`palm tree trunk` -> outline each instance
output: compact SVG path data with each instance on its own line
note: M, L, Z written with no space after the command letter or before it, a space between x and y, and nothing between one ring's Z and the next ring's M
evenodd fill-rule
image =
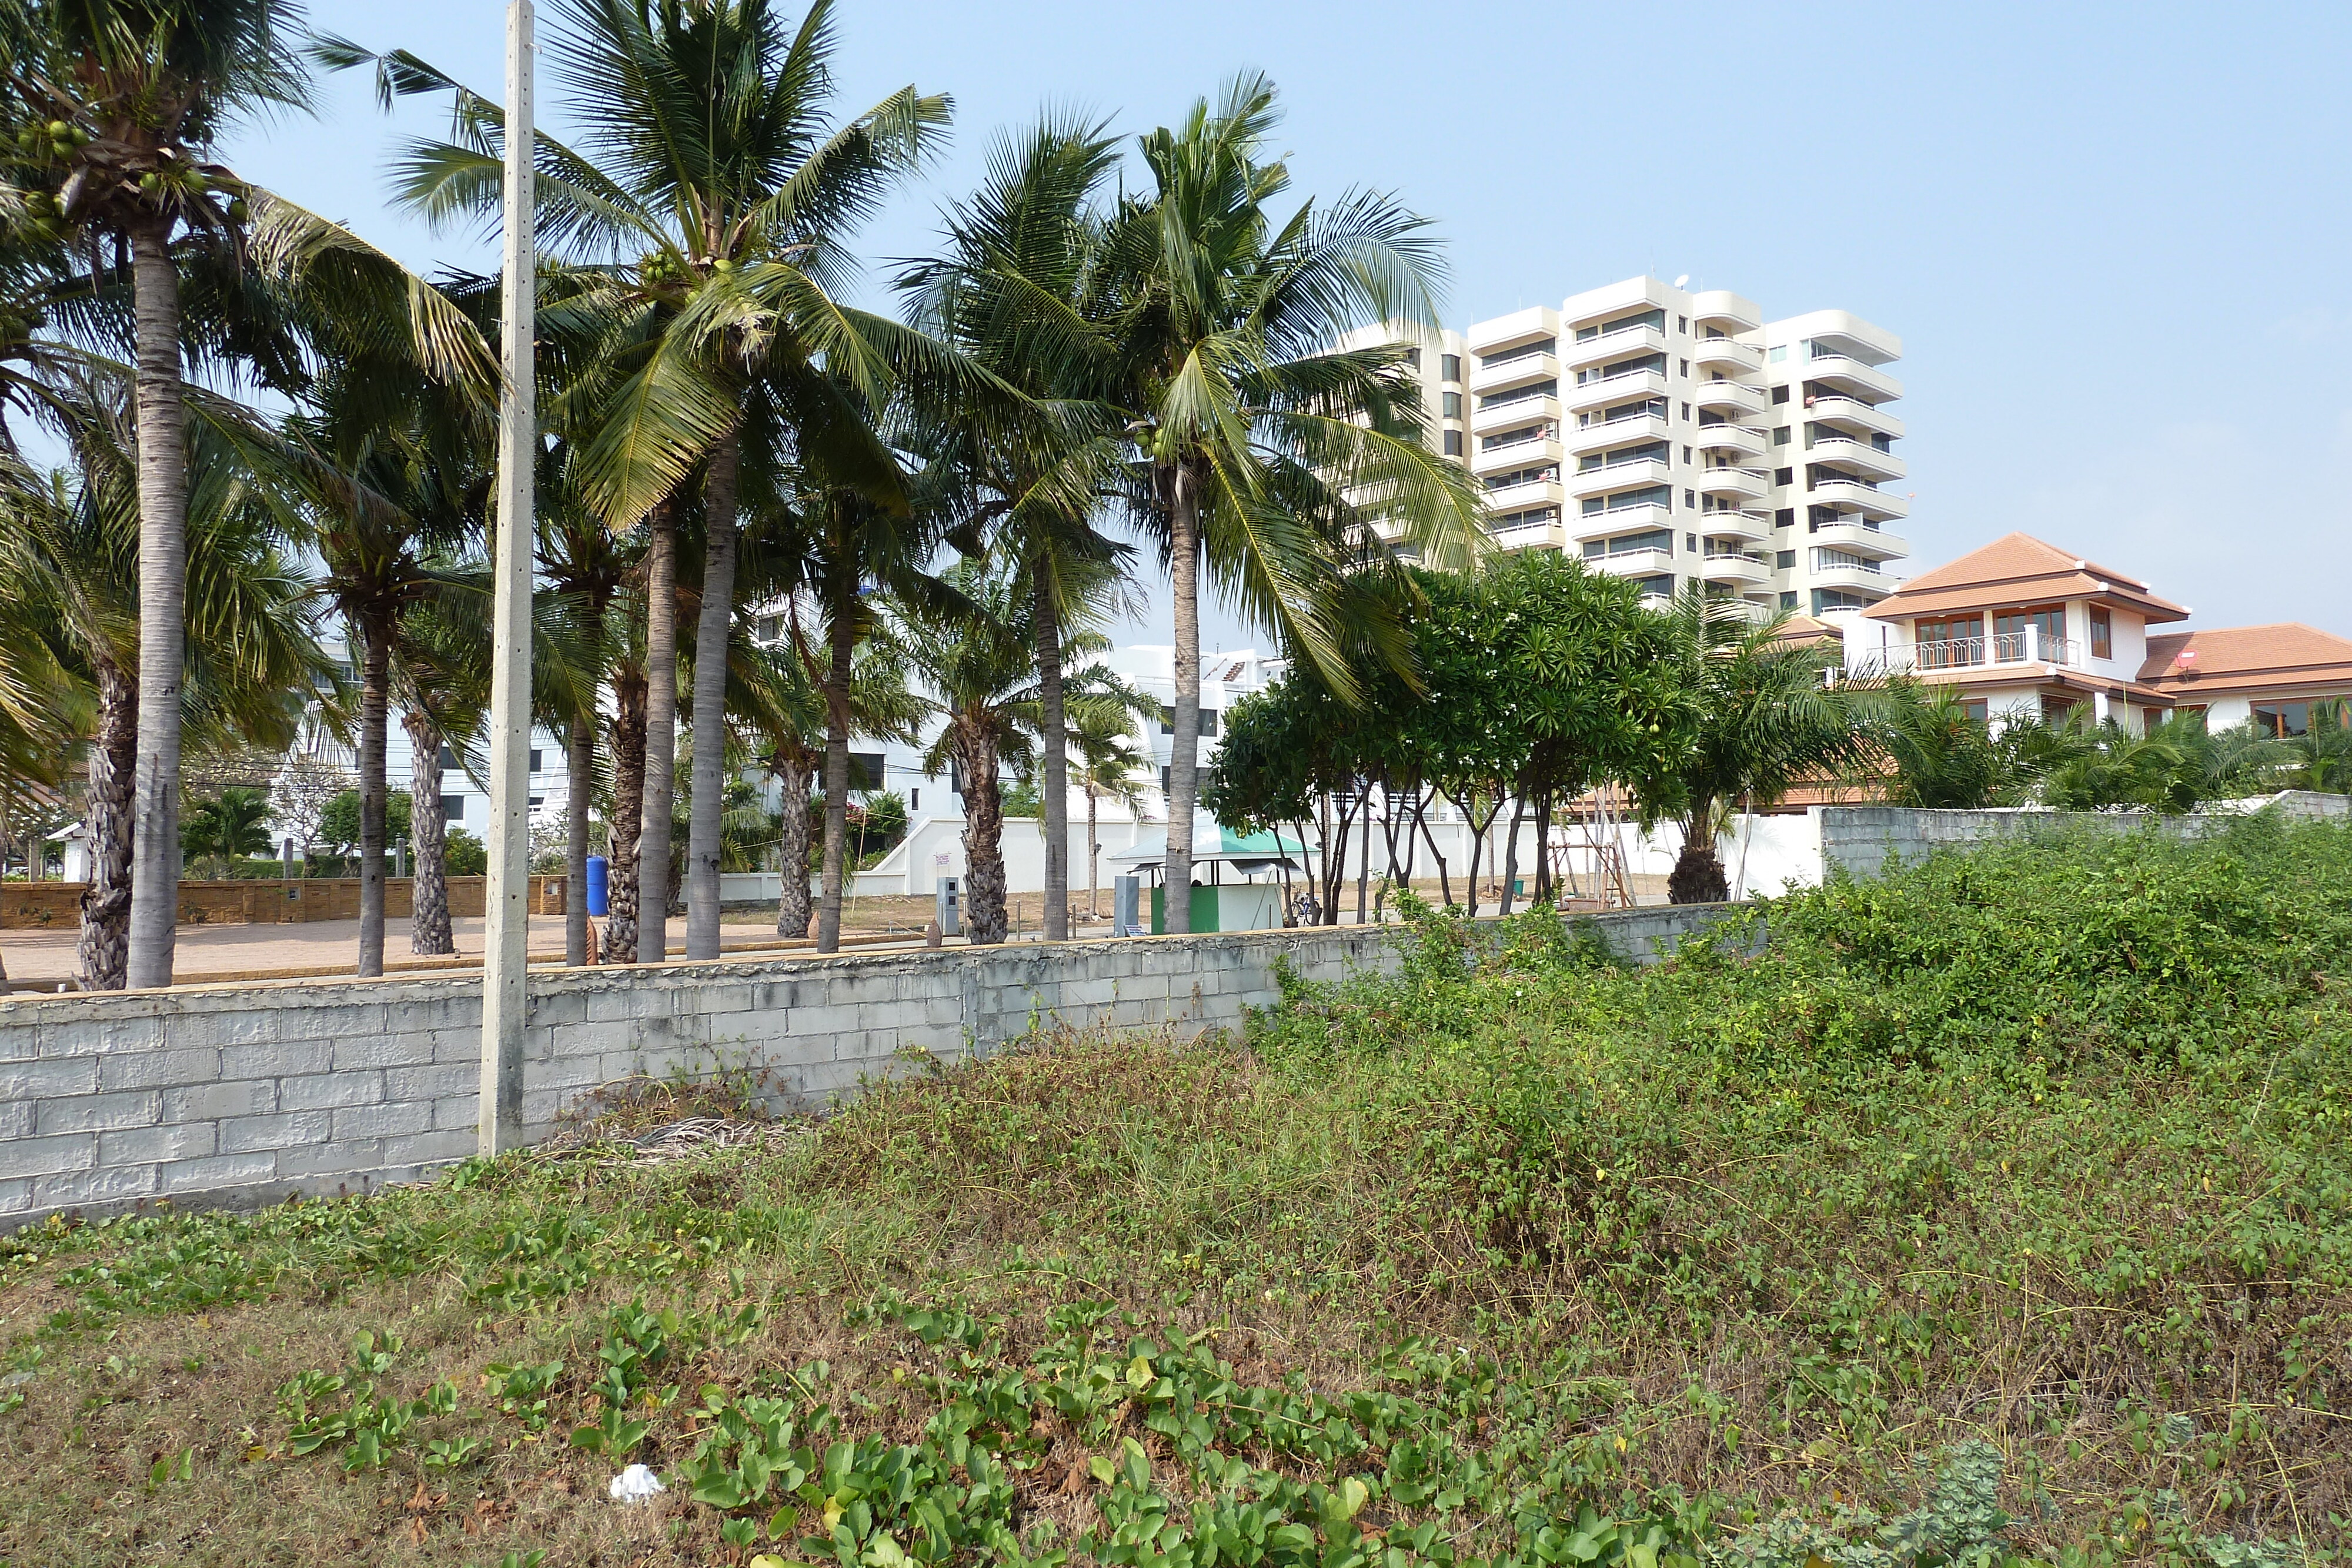
M1062 642L1051 576L1041 562L1034 579L1039 677L1044 847L1045 852L1044 938L1048 941L1068 940L1068 778Z
M828 619L830 665L824 690L827 713L827 732L824 768L824 816L822 886L818 926L817 951L828 954L838 950L843 907L846 796L848 789L851 682L856 630L846 606L836 605Z
M1191 887L1199 733L1199 485L1192 464L1176 465L1170 487L1170 534L1174 633L1173 663L1174 690L1164 897L1165 930L1171 934L1191 932Z
M1684 821L1685 840L1668 881L1669 902L1677 904L1723 902L1729 897L1728 881L1716 849L1716 814L1710 802L1703 802Z
M132 894L132 785L137 755L139 688L133 674L108 659L97 665L100 708L98 733L89 752L85 824L90 856L89 881L81 896L79 948L79 984L85 991L121 989L125 986Z
M446 851L446 819L442 805L443 770L440 760L441 738L425 714L412 709L404 713L404 727L412 752L410 791L412 868L411 952L419 956L442 956L455 953L447 889Z
M614 764L614 801L610 823L608 916L602 955L604 963L635 963L638 959L639 850L646 752L647 680L641 673L624 672L614 678L615 706L611 742Z
M565 925L567 967L583 967L588 962L589 940L586 862L588 858L591 798L593 782L595 726L592 715L584 713L573 716L567 750L566 864Z
M704 488L707 542L694 669L689 838L687 868L687 958L713 958L720 956L722 821L724 807L725 691L736 572L739 438L731 434L713 448L708 459Z
M358 625L362 642L358 758L361 800L360 884L358 949L355 974L362 978L383 975L384 928L384 873L388 699L389 630L377 616L367 616Z
M179 873L179 812L185 565L186 453L184 444L180 305L174 267L168 251L169 221L159 218L134 225L130 235L134 290L140 517L140 644L132 816L133 841L127 981L133 988L169 986L173 978Z
M805 757L796 751L781 752L773 764L780 784L782 819L779 832L780 890L776 929L781 936L806 938L813 914L808 878L809 804L812 772Z
M986 945L1004 942L1007 932L1007 880L1002 848L1002 808L997 754L990 737L975 725L965 728L957 747L965 772L963 925L970 944Z
M673 831L677 669L676 523L672 507L666 499L648 515L646 694L641 830L636 841L636 954L639 962L660 963L667 957L667 918Z

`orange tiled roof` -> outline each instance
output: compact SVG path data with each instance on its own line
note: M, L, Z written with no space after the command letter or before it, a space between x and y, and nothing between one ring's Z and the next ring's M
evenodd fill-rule
M1906 581L1895 592L1862 612L1869 618L1890 621L1948 612L1990 608L2042 600L2091 599L2129 608L2152 623L2185 620L2189 611L2155 594L2148 583L2075 556L2022 532L2013 532L1953 561Z
M2181 702L2228 692L2276 692L2327 688L2352 689L2352 641L2297 622L2151 635L2138 679Z

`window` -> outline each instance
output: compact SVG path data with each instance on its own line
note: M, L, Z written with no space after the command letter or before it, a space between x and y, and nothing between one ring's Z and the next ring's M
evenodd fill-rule
M1643 595L1664 598L1671 598L1675 591L1675 578L1669 573L1633 580Z
M1423 360L1421 348L1412 347L1407 350L1407 361L1412 368L1417 371L1422 368Z
M1463 433L1458 430L1448 430L1444 433L1444 454L1448 456L1458 457L1464 455Z
M1686 402L1681 404L1681 419L1687 423L1692 418L1692 404Z
M2311 704L2305 700L2252 705L2252 717L2255 729L2273 738L2288 738L2305 736L2309 732Z
M1776 551L1775 563L1776 570L1793 570L1796 563L1796 552L1793 549Z
M1693 461L1693 447L1685 444L1682 450L1682 460L1685 465L1690 465Z
M2063 725L2069 720L2076 706L2074 700L2062 696L2043 695L2040 704L2042 719L2046 724Z
M1558 395L1557 379L1549 379L1525 387L1514 389L1505 393L1481 398L1479 405L1482 409L1493 409ZM1588 379L1601 379L1598 373Z
M1676 319L1677 324L1677 332L1685 334L1688 333L1688 319L1686 316L1678 315Z
M462 822L465 819L465 798L461 795L446 795L441 798L445 822Z
M1989 702L1984 699L1962 700L1958 706L1965 716L1978 723L1989 722Z
M536 809L544 804L544 796L533 796L530 798L530 808Z
M2030 628L2038 634L2041 649L2032 656L2053 657L2053 643L2063 643L2067 632L2063 605L2046 605L1995 613L1993 629L1996 638L2004 644L1997 657L2023 660L2032 653L2027 633Z
M1780 595L1779 605L1781 610L1796 610L1799 604L1799 594L1794 591L1783 591Z
M1784 384L1776 386L1772 389L1771 401L1774 404L1787 404L1790 399L1790 388Z
M1788 345L1779 345L1771 348L1769 351L1769 359L1770 362L1784 362L1788 354ZM1782 395L1785 397L1785 390Z
M1462 394L1454 392L1446 392L1442 394L1442 413L1444 418L1459 419L1462 415Z
M1780 508L1774 511L1774 527L1779 528L1792 528L1795 515L1794 508Z
M1793 483L1793 469L1789 466L1774 469L1773 484L1777 486L1786 486Z
M535 774L543 770L543 754L541 748L533 747L529 750L529 758L528 762L529 771Z
M1670 529L1657 528L1622 536L1605 540L1588 541L1582 549L1587 559L1637 551L1653 550L1672 554L1673 535Z
M1585 341L1611 333L1647 326L1664 329L1664 313L1662 308L1654 308L1591 326L1577 329L1577 340Z
M1683 504L1685 509L1690 509L1695 507L1696 504L1696 493L1694 489L1685 488Z
M1219 734L1219 710L1203 707L1200 710L1198 730L1201 737L1214 737Z
M884 787L886 763L884 753L854 752L849 753L848 787L856 790L878 790Z
M1679 361L1679 372L1680 376L1686 379L1689 374L1689 361L1686 358Z
M1833 589L1814 589L1812 592L1812 613L1817 616L1831 611L1853 610L1866 608L1871 601L1866 595L1848 591Z
M1493 369L1510 364L1522 360L1556 352L1556 338L1547 337L1481 356L1482 368ZM1597 335L1598 329L1580 336L1586 337Z
M1171 706L1162 704L1160 707L1160 719L1161 734L1171 736L1174 735L1174 711Z
M2095 658L2107 659L2113 657L2113 641L2111 612L2105 606L2093 605L2089 609L2089 626L2091 652Z
M1462 356L1455 354L1445 354L1442 360L1442 372L1444 380L1457 382L1462 380Z
M920 810L920 790L919 787L909 789L909 797L908 809L910 812Z
M1776 446L1790 444L1791 438L1791 431L1789 426L1783 425L1775 428L1773 432L1773 443Z
M1977 639L1982 636L1982 620L1980 616L1970 616L1920 619L1915 622L1915 642L1919 643L1938 643Z
M457 768L457 761L451 748L445 744L438 748L438 755L437 766L445 771Z

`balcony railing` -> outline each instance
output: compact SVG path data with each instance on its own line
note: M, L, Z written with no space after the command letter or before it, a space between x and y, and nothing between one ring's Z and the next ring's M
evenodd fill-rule
M2079 647L2073 639L2048 635L2034 626L2019 631L1985 636L1927 641L1895 650L1896 664L1919 671L1935 671L2001 664L2046 664L2080 667Z

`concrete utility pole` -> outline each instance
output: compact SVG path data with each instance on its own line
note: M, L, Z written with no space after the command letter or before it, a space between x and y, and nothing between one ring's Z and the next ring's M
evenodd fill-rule
M490 731L492 737L478 1150L486 1157L520 1145L522 1127L522 1062L528 1001L526 991L531 597L534 553L535 316L532 172L534 25L531 0L510 0L508 7L502 324L503 389L499 427Z

